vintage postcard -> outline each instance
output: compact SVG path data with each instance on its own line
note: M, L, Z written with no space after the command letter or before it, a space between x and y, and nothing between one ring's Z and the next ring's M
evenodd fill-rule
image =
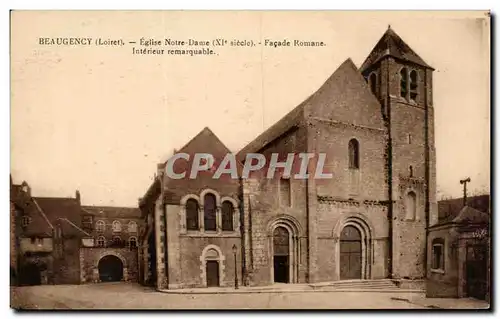
M492 299L490 273L490 13L486 11L435 12L327 11L20 11L11 11L10 73L11 77L10 272L12 309L487 309Z

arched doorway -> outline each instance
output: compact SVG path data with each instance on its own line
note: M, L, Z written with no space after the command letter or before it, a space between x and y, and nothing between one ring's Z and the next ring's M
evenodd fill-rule
M273 234L273 255L274 277L274 282L289 283L290 281L290 236L289 232L285 227L279 226L274 229Z
M123 264L120 258L116 256L112 255L106 255L100 259L98 264L99 274L99 278L101 282L111 282L118 281L122 280L123 276Z
M20 285L24 286L37 285L41 285L41 273L42 269L35 263L29 262L21 266L21 268L19 272L19 277Z
M340 237L340 280L351 279L362 279L362 243L361 232L355 227L351 225L343 227Z
M224 271L225 267L224 263L225 259L219 247L215 245L209 245L204 248L200 257L201 264L200 268L201 272L201 279L205 287L218 287L223 285L224 281Z

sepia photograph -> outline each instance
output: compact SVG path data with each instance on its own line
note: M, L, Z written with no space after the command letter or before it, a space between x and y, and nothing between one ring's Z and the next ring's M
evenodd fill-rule
M440 309L491 311L492 295L490 95L491 13L485 11L40 11L11 10L10 19L10 307L16 311L43 310L161 310L176 309L205 310L318 309L343 310Z

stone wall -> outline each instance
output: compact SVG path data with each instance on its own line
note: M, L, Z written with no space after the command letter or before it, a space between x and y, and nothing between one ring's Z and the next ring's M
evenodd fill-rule
M80 268L82 269L81 279L81 283L91 283L98 282L99 277L98 270L98 263L101 258L108 255L114 255L121 259L124 267L123 278L124 281L137 281L138 279L137 249L123 248L105 248L96 247L92 248L81 248L79 255Z

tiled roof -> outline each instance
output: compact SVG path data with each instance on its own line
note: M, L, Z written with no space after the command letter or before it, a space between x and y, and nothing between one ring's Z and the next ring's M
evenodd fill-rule
M414 63L421 66L432 69L421 57L417 54L395 33L393 29L389 27L362 65L360 69L362 72L372 65L376 63L386 56L391 56L397 59Z
M454 219L459 213L464 206L463 202L463 198L456 198L454 199L442 200L438 202L438 215L440 221L445 220L450 221ZM474 208L482 212L489 213L490 211L490 195L481 195L477 196L467 197L467 206Z
M454 223L489 223L489 214L480 211L471 207L467 206L465 206L453 220Z
M89 214L95 216L100 216L108 218L141 218L141 212L139 208L123 207L101 206L82 206L82 214Z
M349 58L342 63L324 83L321 87L272 126L239 151L237 156L240 161L243 162L247 153L251 153L258 152L267 145L281 136L300 123L300 121L304 119L306 115L304 113L307 106L317 104L317 102L323 95L333 91L342 91L340 90L335 90L340 87L347 81L358 81L363 78L358 69L351 59ZM335 96L332 98L340 100L346 97L345 96Z
M38 197L33 198L38 205L43 213L47 217L49 222L53 225L61 224L63 236L79 236L83 235L81 231L70 224L76 225L77 227L81 227L80 203L76 198L60 198Z

